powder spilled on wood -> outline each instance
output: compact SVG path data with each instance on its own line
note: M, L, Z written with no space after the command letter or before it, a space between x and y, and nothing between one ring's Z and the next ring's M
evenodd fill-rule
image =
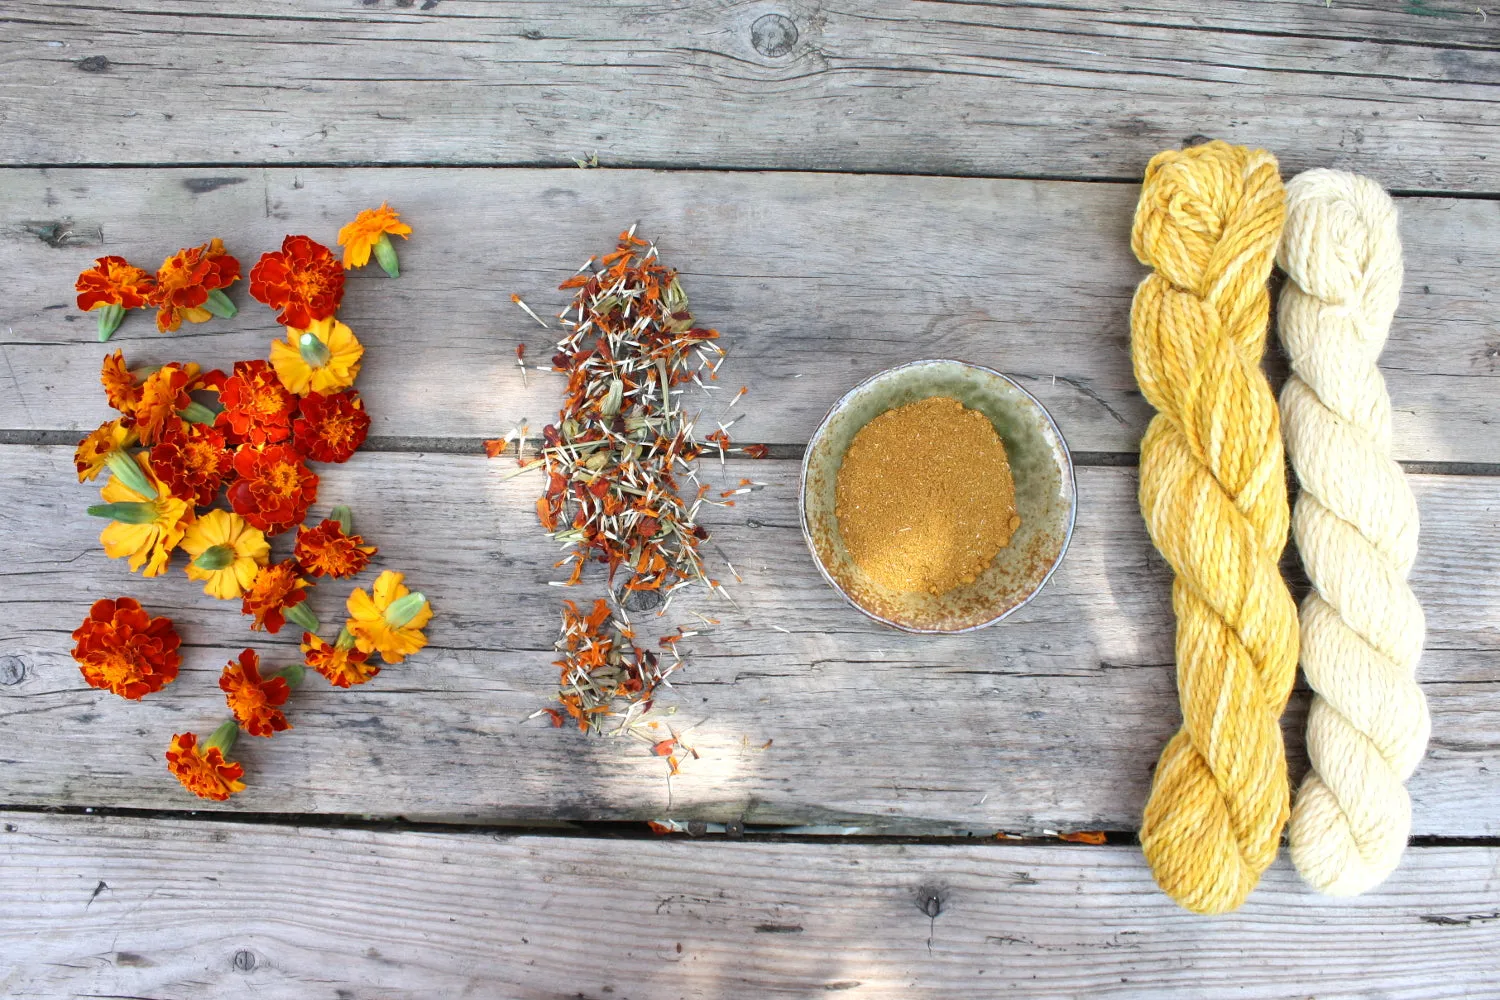
M1021 522L1015 511L1014 485L1004 445L989 418L949 397L932 397L885 412L857 432L836 475L836 515L843 542L856 564L880 586L898 591L940 594L972 581L988 567L997 552L1007 545Z

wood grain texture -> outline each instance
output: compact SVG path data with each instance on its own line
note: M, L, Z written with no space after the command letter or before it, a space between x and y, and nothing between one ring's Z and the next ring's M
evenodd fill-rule
M318 812L468 821L697 819L765 824L839 824L873 831L1135 829L1159 750L1179 721L1173 679L1169 573L1148 542L1136 507L1133 469L1081 468L1078 527L1067 559L1042 596L1001 626L967 636L909 636L882 629L844 605L818 577L796 528L795 462L704 462L704 480L732 484L747 475L771 485L710 519L712 563L727 557L744 578L728 584L737 608L720 601L675 602L665 619L639 618L649 630L685 624L705 633L685 643L693 658L660 705L699 754L668 787L665 764L638 741L593 740L525 718L553 697L552 651L562 597L589 600L603 592L596 573L571 593L547 586L556 551L534 521L535 480L500 481L511 462L466 456L361 453L346 467L326 467L317 512L348 502L383 567L405 570L437 609L428 649L361 688L339 692L312 675L289 710L294 729L270 740L243 738L236 751L249 770L250 789L224 808L280 813ZM12 682L0 685L0 803L196 807L166 771L161 755L172 732L210 730L226 712L215 679L225 660L252 644L274 665L297 655L290 636L250 634L236 602L214 603L180 572L148 582L105 559L96 539L100 524L81 513L95 492L73 482L66 448L0 447L0 510L19 512L0 542L0 661ZM1432 748L1411 784L1417 834L1470 837L1499 835L1500 629L1500 479L1416 476L1425 534L1413 584L1429 615L1429 651L1419 669L1435 716ZM127 593L177 622L187 648L180 680L137 704L86 687L69 655L70 636L93 599ZM316 590L310 603L333 635L348 585ZM1285 720L1295 774L1302 773L1302 695ZM707 628L690 614L694 608L722 622Z
M1500 158L1493 156L1498 20L1453 0L1395 5L1199 2L1181 5L882 2L851 9L812 1L678 4L450 0L141 2L125 8L55 0L15 0L3 12L0 157L11 164L303 163L560 164L595 150L608 165L842 170L939 174L1135 178L1149 155L1198 134L1271 147L1293 171L1320 165L1354 169L1402 189L1500 192Z
M745 442L804 443L829 405L860 378L919 356L958 357L1010 372L1044 401L1075 451L1134 451L1151 412L1136 388L1128 353L1128 303L1144 271L1129 252L1128 232L1138 188L1132 185L833 175L554 170L65 170L0 172L0 273L7 275L0 325L0 429L90 429L110 416L98 387L94 321L75 307L72 281L98 255L114 252L151 267L176 248L222 234L247 268L289 230L332 242L339 225L359 207L390 198L417 228L400 247L404 276L392 282L372 267L352 275L342 314L370 348L360 386L382 437L496 437L528 417L535 433L560 402L560 377L533 371L524 386L512 351L524 341L534 364L548 365L553 338L508 301L516 291L546 316L566 302L555 286L634 220L659 241L667 261L681 269L698 319L721 330L730 355L717 414L741 383L751 388L733 434ZM1401 199L1407 283L1383 364L1396 410L1395 452L1402 460L1500 462L1495 400L1500 381L1500 201ZM136 365L182 358L225 367L238 358L263 357L280 328L240 282L232 291L241 315L161 337L146 312L130 316L113 341Z
M1183 913L1155 889L1139 851L1129 847L650 841L315 829L276 825L0 814L0 988L8 997L115 996L170 998L241 995L302 1000L452 996L525 998L766 997L1159 997L1493 998L1500 971L1500 852L1493 848L1413 848L1381 889L1357 900L1333 901L1311 895L1285 861L1275 864L1242 911L1210 920Z

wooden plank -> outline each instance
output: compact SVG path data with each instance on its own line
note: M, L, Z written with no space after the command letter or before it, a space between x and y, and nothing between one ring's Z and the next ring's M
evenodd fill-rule
M18 0L7 6L0 56L9 69L1 84L0 157L9 164L238 163L563 165L595 150L606 165L843 170L941 174L1134 178L1152 153L1201 134L1264 145L1279 152L1291 170L1332 165L1359 170L1401 189L1496 192L1500 187L1493 147L1496 21L1451 0L1409 6L1445 19L1372 13L1370 3L1317 12L1310 3L1192 3L1173 11L1116 3L1067 8L1020 3L872 4L848 11L827 6L552 4L445 0L417 5L392 0L173 4L141 0L127 9L56 0Z
M5 813L1 829L0 984L8 997L145 996L168 998L248 994L266 998L452 996L558 997L1023 996L1034 997L1354 997L1433 998L1493 996L1500 965L1500 851L1492 847L1413 848L1381 889L1351 901L1315 897L1283 860L1273 867L1241 911L1210 920L1183 913L1155 888L1139 851L1130 847L646 841L361 830Z
M329 240L354 208L390 197L416 225L398 282L370 270L353 275L342 314L371 349L360 381L379 436L495 437L527 417L535 428L557 410L561 382L554 375L534 372L523 386L512 351L522 341L537 364L549 363L551 337L507 301L514 291L548 314L566 302L555 286L634 219L660 241L667 259L682 269L699 319L723 330L731 358L724 372L724 398L742 383L752 388L734 434L746 442L801 443L843 389L883 368L921 356L961 357L1012 373L1047 404L1076 451L1134 451L1149 415L1129 369L1127 309L1141 272L1126 239L1138 189L1131 185L860 176L667 173L563 170L216 170L17 171L0 174L0 272L10 276L0 311L0 429L90 429L109 416L98 388L93 320L73 306L72 280L99 253L117 253L151 266L175 248L221 232L248 264L290 229ZM1383 363L1396 409L1396 450L1403 460L1500 462L1494 400L1500 371L1500 203L1475 200L1402 199L1408 284ZM227 367L234 359L263 356L278 327L239 285L240 316L160 337L146 315L131 316L114 341L135 364L186 358Z
M427 651L360 688L338 692L312 676L292 707L293 730L270 740L241 740L252 787L224 809L385 815L450 820L744 819L753 824L841 824L869 831L1135 829L1158 751L1177 724L1168 571L1144 537L1133 469L1081 468L1079 524L1068 558L1043 595L1005 624L970 636L915 637L880 629L846 606L818 579L796 529L795 462L705 463L704 479L733 482L748 474L772 485L714 519L713 558L728 557L744 578L729 587L736 603L683 601L647 629L684 623L706 633L688 642L692 660L661 705L700 753L668 787L665 765L641 744L589 739L525 718L553 696L552 644L564 595L588 601L602 592L598 578L568 594L547 586L556 552L534 521L535 481L499 481L510 463L466 456L367 453L325 472L318 512L347 501L387 567L405 570L438 609ZM161 757L171 732L209 729L225 712L215 681L223 662L252 641L273 665L297 655L286 639L250 634L235 602L213 603L181 573L145 582L101 555L95 522L81 514L94 492L74 484L66 448L0 447L0 510L15 513L0 543L0 706L0 803L178 808L194 805L167 773ZM1425 532L1414 585L1428 612L1430 649L1420 668L1435 718L1432 750L1412 781L1416 833L1449 836L1499 835L1500 579L1500 479L1416 476ZM124 593L177 620L187 648L179 682L136 705L85 687L67 651L91 600ZM1285 722L1295 772L1303 771L1301 694ZM311 600L324 622L336 623L347 587L329 586ZM704 628L692 608L723 622Z

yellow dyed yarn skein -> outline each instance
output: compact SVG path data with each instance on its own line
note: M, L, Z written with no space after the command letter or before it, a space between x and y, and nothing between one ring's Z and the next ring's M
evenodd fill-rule
M1286 202L1276 160L1269 153L1217 142L1155 155L1147 168L1132 231L1132 250L1153 272L1137 288L1131 314L1133 366L1143 395L1157 410L1141 444L1139 501L1150 535L1175 572L1172 594L1177 620L1177 683L1184 724L1169 742L1158 764L1139 836L1157 882L1181 906L1197 913L1224 913L1240 906L1276 855L1291 798L1279 719L1294 683L1298 654L1298 612L1277 566L1288 535L1289 509L1277 402L1260 367L1267 336L1269 297L1266 283L1283 226Z

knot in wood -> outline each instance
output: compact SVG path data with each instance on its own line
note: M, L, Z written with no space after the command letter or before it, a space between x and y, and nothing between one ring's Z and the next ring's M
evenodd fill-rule
M257 964L257 960L255 954L249 950L245 949L240 949L233 955L232 964L235 970L242 972L248 972L253 970Z
M90 73L98 73L108 71L111 65L107 57L100 55L95 55L79 59L76 65L82 71Z
M778 58L788 55L792 50L798 38L798 31L793 21L784 15L772 13L761 16L751 25L751 42L756 51L769 58Z
M25 678L26 666L25 662L21 657L13 655L0 657L0 685L12 686L20 683Z

